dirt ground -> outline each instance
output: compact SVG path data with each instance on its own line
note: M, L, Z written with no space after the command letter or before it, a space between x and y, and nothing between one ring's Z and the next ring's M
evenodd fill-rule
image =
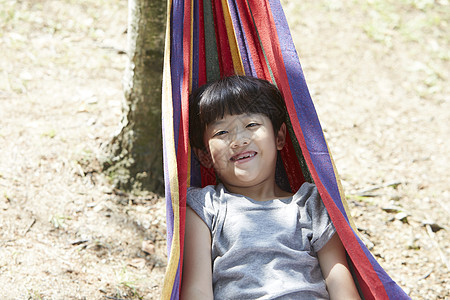
M122 106L122 79L126 61L127 0L109 0L58 1L47 0L25 1L0 0L0 253L0 299L159 299L166 262L164 199L150 193L138 197L115 190L101 173L97 161L102 155L102 147L117 132ZM450 63L449 32L450 9L448 0L286 1L284 5L308 84L338 169L357 225L370 250L395 281L414 299L445 299L450 297L449 267L450 241L449 173L450 121L449 80Z

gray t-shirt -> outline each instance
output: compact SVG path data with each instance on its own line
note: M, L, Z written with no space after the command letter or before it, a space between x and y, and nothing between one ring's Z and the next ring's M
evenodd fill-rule
M317 252L328 242L336 231L314 184L304 183L293 197L259 202L244 196L227 192L222 184L200 188L189 188L187 196L187 203L194 210L210 229L212 240L213 288L215 299L328 299L329 297L317 257Z

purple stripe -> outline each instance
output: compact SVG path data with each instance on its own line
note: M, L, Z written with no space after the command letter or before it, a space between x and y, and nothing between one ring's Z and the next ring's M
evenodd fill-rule
M181 114L181 93L183 78L184 67L183 60L183 31L184 9L184 1L180 0L174 0L172 5L171 28L171 69L172 91L173 110L174 126L175 148L176 152L178 149L178 144L180 124Z
M269 0L271 9L279 38L279 43L285 65L288 80L299 122L303 132L306 145L311 157L312 162L321 180L328 192L339 208L342 214L347 218L345 210L340 200L340 195L335 176L322 130L303 74L299 59L292 40L284 13L278 0Z
M190 182L190 186L202 187L201 177L200 164L196 158L195 157L194 153L191 151L191 168L190 177L191 175Z
M175 150L177 152L180 127L181 111L181 90L182 88L184 67L183 60L183 32L184 10L184 1L180 0L174 0L172 4L171 27L171 73L173 110L174 138ZM180 276L179 269L177 272L172 289L172 299L178 299ZM168 225L170 220L173 227L173 209L171 205L172 198L169 196L166 201L170 201L170 204L166 204L171 208L172 217L171 221L169 216ZM170 178L169 178L166 185L168 185Z
M171 300L177 300L179 299L180 283L180 262L179 262L175 279L174 284L172 290L171 296Z
M170 180L169 167L167 153L167 149L166 145L171 143L166 143L166 138L164 128L164 121L162 122L163 132L163 159L164 163L163 165L164 169L165 187L166 211L166 221L167 251L167 255L170 260L170 256L173 239L174 227L174 213L172 203L172 198L170 186ZM179 299L179 289L180 279L179 266L180 262L178 260L178 266L177 271L172 288L172 292L171 299Z
M244 71L246 75L256 76L255 68L249 51L244 29L243 30L241 19L239 13L238 7L235 0L229 0L228 2L230 10L231 18L233 23L233 27L236 37L241 57L241 60L244 67Z
M365 245L359 238L355 233L360 246L373 267L388 296L390 300L391 299L399 300L406 299L411 299L390 277L380 265L372 255Z
M169 167L167 158L166 139L164 128L164 121L162 124L163 132L162 130L163 136L163 161L165 185L166 212L167 240L167 252L170 257L170 251L172 243L173 232L174 228L174 214L172 205L172 201L170 185Z

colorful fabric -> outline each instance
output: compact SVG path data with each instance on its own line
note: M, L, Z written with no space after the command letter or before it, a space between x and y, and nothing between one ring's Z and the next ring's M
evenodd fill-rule
M162 117L164 152L164 165L167 208L167 244L169 257L162 295L162 299L178 299L182 273L184 225L186 206L186 192L188 186L203 186L216 183L214 172L201 166L191 153L188 135L188 96L191 90L208 82L228 75L237 74L253 76L269 80L279 88L285 99L288 115L289 139L281 154L284 168L279 176L285 176L292 191L296 191L304 181L314 181L347 252L357 286L365 299L405 299L409 298L379 265L360 239L356 228L351 219L336 170L312 102L282 8L278 0L168 0L168 7L163 84Z

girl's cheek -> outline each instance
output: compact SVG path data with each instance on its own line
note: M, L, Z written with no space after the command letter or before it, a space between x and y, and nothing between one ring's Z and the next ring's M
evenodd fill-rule
M227 147L228 143L228 140L225 138L221 139L210 140L210 147L214 147L214 148L219 150L219 151Z

